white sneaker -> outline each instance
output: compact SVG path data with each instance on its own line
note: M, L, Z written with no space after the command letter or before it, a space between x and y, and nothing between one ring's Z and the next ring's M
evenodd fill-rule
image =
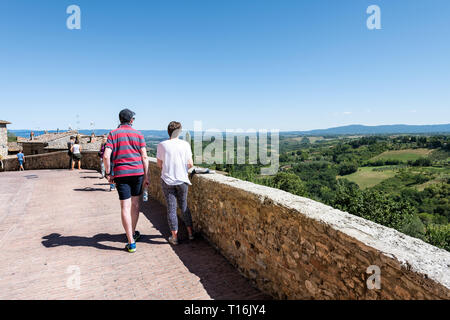
M170 236L168 240L171 244L176 245L178 245L178 239L173 238L173 236Z

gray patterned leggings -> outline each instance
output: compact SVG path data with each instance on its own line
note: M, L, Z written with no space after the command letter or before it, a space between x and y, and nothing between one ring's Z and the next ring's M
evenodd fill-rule
M161 178L161 183L163 192L166 200L167 206L167 215L169 227L171 231L178 231L177 205L177 201L181 210L184 222L187 227L192 227L192 219L190 211L187 206L188 184L184 183L179 185L167 185Z

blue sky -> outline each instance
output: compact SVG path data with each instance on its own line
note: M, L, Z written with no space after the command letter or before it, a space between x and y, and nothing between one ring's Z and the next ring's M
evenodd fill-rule
M11 129L66 129L70 125L77 127L77 113L81 128L89 128L92 120L97 128L112 128L116 126L118 113L124 105L138 113L135 125L138 129L165 129L170 120L182 121L185 128L192 129L194 120L203 120L203 128L306 130L352 124L433 124L450 122L450 0L400 0L392 1L370 0L315 1L285 0L181 0L148 1L52 0L1 0L0 7L0 118L12 122ZM366 9L371 3L381 7L381 30L368 30L366 26ZM66 26L66 7L76 3L81 9L81 30L69 30Z

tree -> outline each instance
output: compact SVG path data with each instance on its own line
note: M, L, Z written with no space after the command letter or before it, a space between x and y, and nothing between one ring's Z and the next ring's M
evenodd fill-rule
M427 226L425 236L425 240L431 244L442 248L448 251L450 251L450 225L446 224L448 225L431 225Z
M287 172L278 172L275 176L272 181L272 187L280 189L291 193L297 195L302 196L306 196L306 188L304 182L300 178L300 177L293 173Z
M339 209L389 227L399 230L409 221L411 221L411 216L415 214L416 210L409 202L399 197L392 196L378 190L361 190L357 189L351 184L344 182L340 178L336 192L336 196L331 205Z
M350 174L356 172L358 169L357 163L345 162L338 165L338 172L341 176Z
M12 132L8 131L7 135L8 141L9 142L16 142L17 140L17 136Z

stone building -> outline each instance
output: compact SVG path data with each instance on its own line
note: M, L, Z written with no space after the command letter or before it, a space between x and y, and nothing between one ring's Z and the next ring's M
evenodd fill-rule
M22 147L25 155L34 155L67 150L67 144L69 141L71 136L80 136L80 143L83 151L99 151L102 140L101 137L92 136L84 135L79 135L77 131L66 131L68 132L48 133L37 136L34 136L33 140L29 139L21 139L17 141Z
M8 147L7 128L7 124L10 124L10 122L2 120L0 120L0 158L4 158L7 157L8 153Z

